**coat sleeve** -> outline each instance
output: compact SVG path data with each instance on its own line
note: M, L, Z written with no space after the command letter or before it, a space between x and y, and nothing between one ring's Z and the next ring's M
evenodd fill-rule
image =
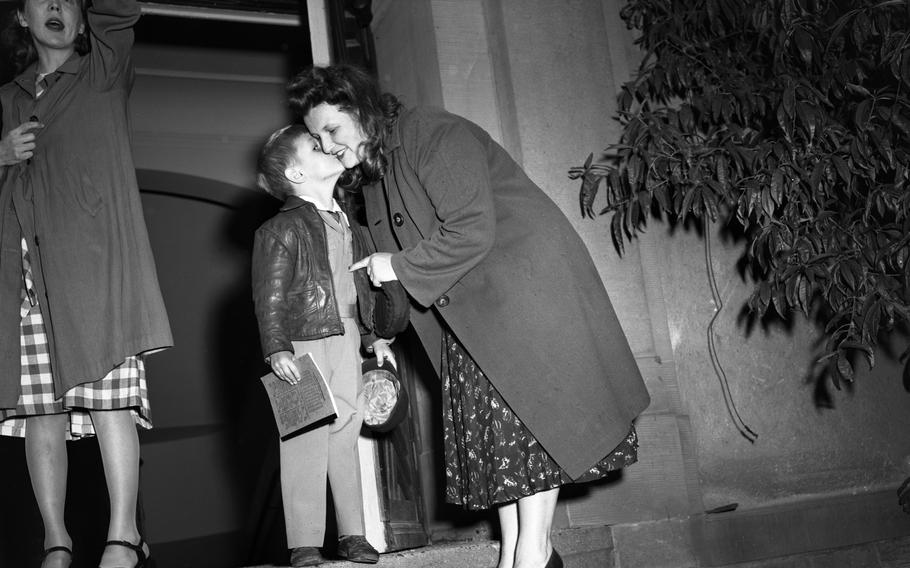
M291 342L284 331L283 320L289 309L287 293L293 277L294 257L285 245L273 232L261 228L255 232L252 263L252 284L254 308L258 324L263 355L267 359L270 355L280 351L294 351Z
M88 11L88 26L90 30L91 52L91 83L101 90L109 89L118 84L129 86L132 82L132 68L130 62L130 55L134 40L133 28L140 16L140 8L137 0L94 0Z
M484 144L471 132L466 120L451 114L422 111L403 121L401 127L402 151L411 168L415 171L421 187L439 222L435 230L415 245L393 255L392 266L403 286L420 305L428 306L458 282L460 278L482 261L493 246L496 223L490 175Z

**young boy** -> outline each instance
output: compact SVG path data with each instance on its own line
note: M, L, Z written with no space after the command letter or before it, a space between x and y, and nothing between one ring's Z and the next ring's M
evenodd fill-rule
M285 202L278 213L256 230L253 257L253 294L263 352L277 377L292 384L300 380L293 358L309 351L327 381L336 399L339 414L334 421L280 443L280 475L288 544L293 567L310 566L322 562L318 549L324 541L326 508L325 497L326 477L331 487L339 533L338 555L352 562L377 563L379 554L365 539L357 441L362 422L361 328L356 321L372 322L370 292L364 271L348 272L351 262L365 256L362 236L350 227L348 219L333 196L337 180L345 168L336 157L322 153L319 146L302 125L290 125L275 132L263 147L258 164L258 184L269 194ZM366 336L366 343L380 361L396 365L388 340Z

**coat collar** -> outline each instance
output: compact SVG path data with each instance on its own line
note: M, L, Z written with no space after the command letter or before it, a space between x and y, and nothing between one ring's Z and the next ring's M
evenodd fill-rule
M38 62L36 61L30 65L19 75L15 78L15 82L23 89L34 97ZM75 52L57 69L48 75L52 75L56 73L76 74L79 70L80 66L80 61L83 56Z
M399 115L388 126L383 138L384 151L391 152L401 146L401 137L399 125L401 116ZM402 108L401 113L408 112Z

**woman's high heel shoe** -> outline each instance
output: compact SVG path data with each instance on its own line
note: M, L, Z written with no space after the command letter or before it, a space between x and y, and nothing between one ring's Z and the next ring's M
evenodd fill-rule
M558 552L557 553L556 548L552 549L550 557L545 567L546 568L564 568L564 564Z
M139 543L135 544L121 540L110 540L105 543L105 547L112 546L121 546L132 550L137 555L137 561L135 565L131 567L121 567L124 568L146 568L149 566L150 556L145 553L145 543L144 539L140 538Z

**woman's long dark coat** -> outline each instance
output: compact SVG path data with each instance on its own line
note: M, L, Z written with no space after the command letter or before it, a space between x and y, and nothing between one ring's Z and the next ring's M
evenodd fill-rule
M394 252L391 265L415 302L411 320L438 371L443 320L540 443L570 476L576 477L610 452L626 437L633 419L645 409L650 401L638 368L591 257L577 233L560 210L482 128L460 117L434 108L403 111L385 144L389 165L384 179L364 189L368 226L378 250Z
M48 335L56 396L78 384L100 379L128 356L173 344L144 221L131 152L127 104L133 74L129 56L133 40L132 26L140 16L136 0L94 0L88 16L91 31L92 52L85 56L73 55L50 79L52 83L40 100L34 97L36 65L0 89L3 135L34 116L47 126L38 133L33 159L4 169L0 195L0 407L15 407L20 377L19 330L22 278L19 232L27 239L36 287Z

